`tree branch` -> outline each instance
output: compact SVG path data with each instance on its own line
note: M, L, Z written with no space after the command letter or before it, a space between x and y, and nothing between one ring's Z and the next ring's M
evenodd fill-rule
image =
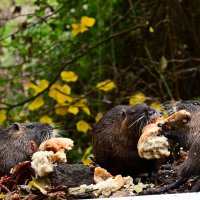
M91 52L94 49L100 45L107 42L108 41L112 39L123 35L129 33L134 30L141 28L143 28L147 25L138 25L136 26L135 26L117 33L113 34L106 38L101 40L92 46L87 45L87 46L78 51L76 56L70 60L65 61L61 64L64 66L60 68L58 72L50 83L48 87L36 95L23 101L10 106L5 108L6 107L0 107L0 110L8 110L8 111L16 107L24 105L24 104L34 100L35 99L50 89L53 84L59 79L61 73L67 66L71 65L77 61L77 60ZM60 63L60 60L59 61Z

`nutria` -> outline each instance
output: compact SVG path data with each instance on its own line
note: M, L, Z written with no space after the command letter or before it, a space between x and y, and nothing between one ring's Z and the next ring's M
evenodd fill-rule
M167 137L179 143L185 150L189 150L189 152L186 160L178 167L179 179L175 182L161 189L161 193L167 191L171 189L177 188L183 184L187 182L190 177L196 175L200 175L200 121L200 101L194 101L190 100L188 101L178 101L175 105L173 109L174 109L174 111L182 110L183 109L189 111L191 114L191 119L187 124L186 126L179 127L171 132L167 130L167 134L165 133L163 134ZM191 191L199 191L200 187L199 183L193 187Z
M115 175L118 174L135 176L140 173L146 172L150 173L154 172L158 169L160 161L158 160L148 160L140 158L138 154L137 145L142 130L144 126L150 123L152 119L159 117L159 115L156 110L152 109L145 104L137 104L133 106L125 105L120 105L115 107L106 113L97 124L93 131L93 142L94 156L97 163L102 167L108 170L111 174Z
M0 156L1 160L0 165L0 176L10 173L10 169L18 163L23 161L30 160L32 155L37 149L42 142L52 137L53 131L53 127L50 125L37 122L32 122L34 123L13 123L10 127L3 129L0 130Z

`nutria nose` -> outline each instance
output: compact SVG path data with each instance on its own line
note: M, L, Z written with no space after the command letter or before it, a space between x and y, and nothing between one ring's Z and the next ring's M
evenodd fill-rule
M47 123L44 123L45 127L46 126L51 130L55 129L54 128L53 126Z
M155 117L157 114L156 110L154 109L150 109L147 111L148 117L152 118L150 117Z

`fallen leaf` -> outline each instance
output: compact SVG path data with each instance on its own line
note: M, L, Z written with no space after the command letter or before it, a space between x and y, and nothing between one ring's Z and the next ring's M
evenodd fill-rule
M42 194L47 194L47 189L50 188L50 181L46 178L45 177L39 178L35 179L37 178L32 177L32 181L29 182L28 185L33 188L38 189L39 189Z

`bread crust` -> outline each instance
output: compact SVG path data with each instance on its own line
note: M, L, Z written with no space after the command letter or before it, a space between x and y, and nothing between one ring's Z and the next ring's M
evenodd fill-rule
M152 159L158 159L162 158L167 157L171 154L170 153L168 149L169 145L167 138L160 134L162 130L162 128L157 124L166 124L169 129L173 127L182 126L186 125L191 118L191 114L185 110L181 110L177 112L164 119L165 118L159 118L152 120L151 124L147 125L143 128L141 137L140 137L137 145L138 151L138 153L141 158Z

